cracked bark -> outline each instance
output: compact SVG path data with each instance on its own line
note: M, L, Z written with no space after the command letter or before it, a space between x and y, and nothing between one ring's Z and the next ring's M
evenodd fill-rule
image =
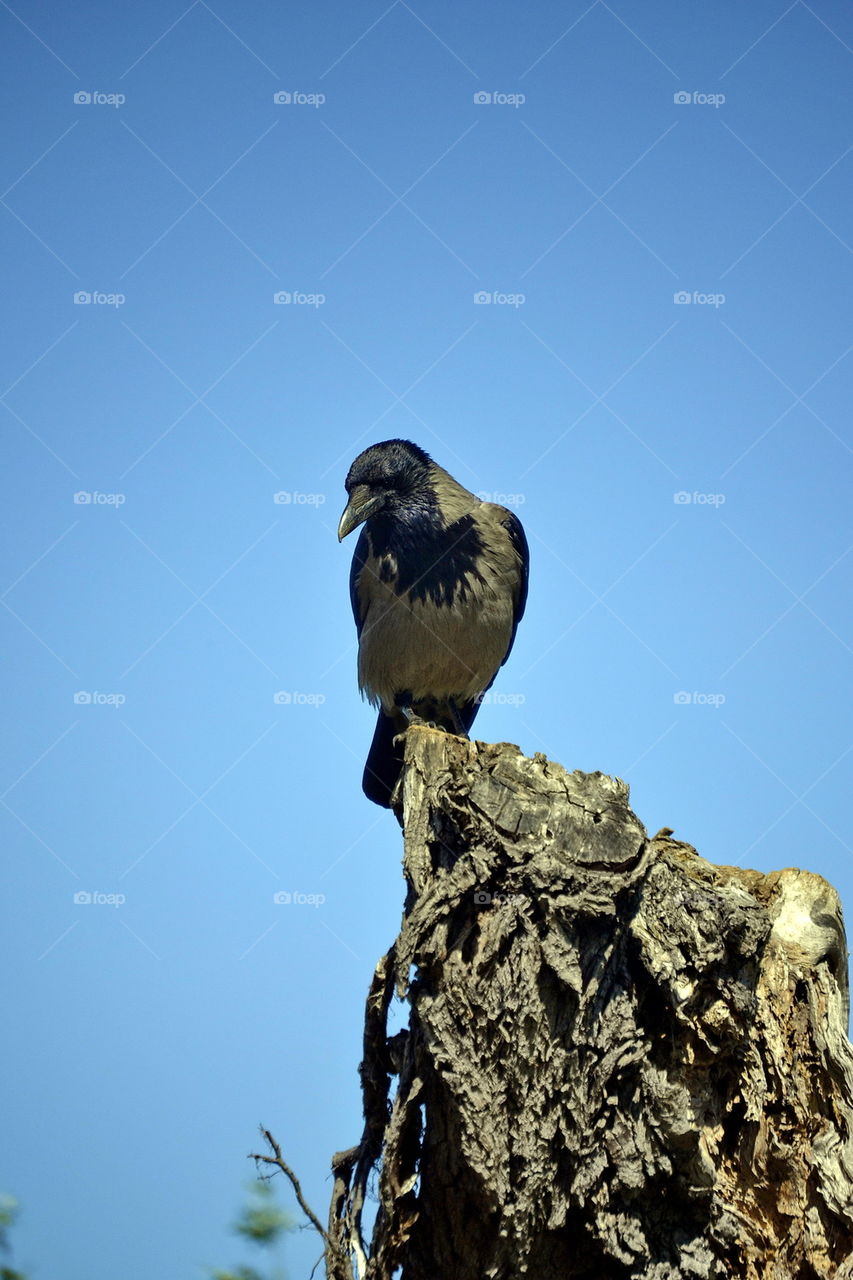
M415 727L407 733L402 809L408 895L400 936L378 966L367 1004L362 1079L366 1129L360 1145L334 1158L335 1183L326 1242L327 1275L335 1280L508 1280L530 1274L540 1280L806 1280L853 1277L853 1050L847 1038L847 951L838 895L826 881L805 870L761 873L709 863L665 829L651 840L629 806L626 784L602 774L570 773L545 758ZM385 1022L394 987L409 1003L409 1028L389 1039ZM362 1210L372 1169L377 1203L371 1238L363 1238Z

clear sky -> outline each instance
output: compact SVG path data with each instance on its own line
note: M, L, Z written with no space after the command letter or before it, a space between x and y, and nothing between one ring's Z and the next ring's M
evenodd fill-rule
M398 826L359 791L374 715L358 697L347 579L353 544L335 541L347 465L366 444L398 435L418 442L467 486L515 506L526 527L533 561L527 617L476 731L579 769L621 775L649 832L667 824L711 860L763 869L801 865L829 877L853 911L851 844L851 494L853 10L839 0L685 3L236 3L232 0L62 5L2 4L6 278L2 375L7 485L2 617L7 733L2 750L5 961L2 1186L22 1202L15 1263L63 1280L195 1278L236 1258L227 1228L242 1198L259 1121L275 1132L321 1219L328 1212L330 1155L360 1137L358 1078L363 1001L375 962L396 935L403 899ZM287 1241L290 1276L305 1276L320 1249L307 1233Z

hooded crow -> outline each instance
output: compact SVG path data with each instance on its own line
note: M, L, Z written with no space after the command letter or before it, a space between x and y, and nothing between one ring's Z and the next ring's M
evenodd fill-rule
M454 733L468 734L483 696L509 654L527 597L529 548L519 519L504 507L479 500L412 442L396 439L372 445L355 459L344 482L349 499L338 528L339 541L363 524L354 554L350 578L351 601L359 640L358 673L360 691L380 710L363 777L363 792L374 802L387 808L403 764L401 745L394 740L411 722L427 722Z

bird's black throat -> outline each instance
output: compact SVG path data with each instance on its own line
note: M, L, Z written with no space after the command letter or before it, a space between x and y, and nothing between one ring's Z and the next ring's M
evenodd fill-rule
M448 607L466 600L474 584L485 581L478 564L484 547L483 542L472 515L466 515L448 524L444 523L437 501L407 502L369 519L367 527L373 554L380 559L380 580L392 585L399 595L409 595L410 602L429 601L436 605Z

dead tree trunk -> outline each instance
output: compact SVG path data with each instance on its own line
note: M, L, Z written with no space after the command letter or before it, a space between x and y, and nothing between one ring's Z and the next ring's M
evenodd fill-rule
M327 1238L327 1275L334 1280L567 1280L804 1280L853 1276L853 1050L847 1038L847 952L838 896L828 882L807 871L757 872L710 864L666 829L650 840L629 806L626 784L602 774L568 773L545 758L419 728L408 732L403 797L408 900L399 939L378 966L367 1006L362 1076L366 1130L359 1146L334 1158L336 1179ZM410 1001L409 1029L388 1040L385 1018L394 987ZM370 1234L361 1217L373 1169L378 1205Z

